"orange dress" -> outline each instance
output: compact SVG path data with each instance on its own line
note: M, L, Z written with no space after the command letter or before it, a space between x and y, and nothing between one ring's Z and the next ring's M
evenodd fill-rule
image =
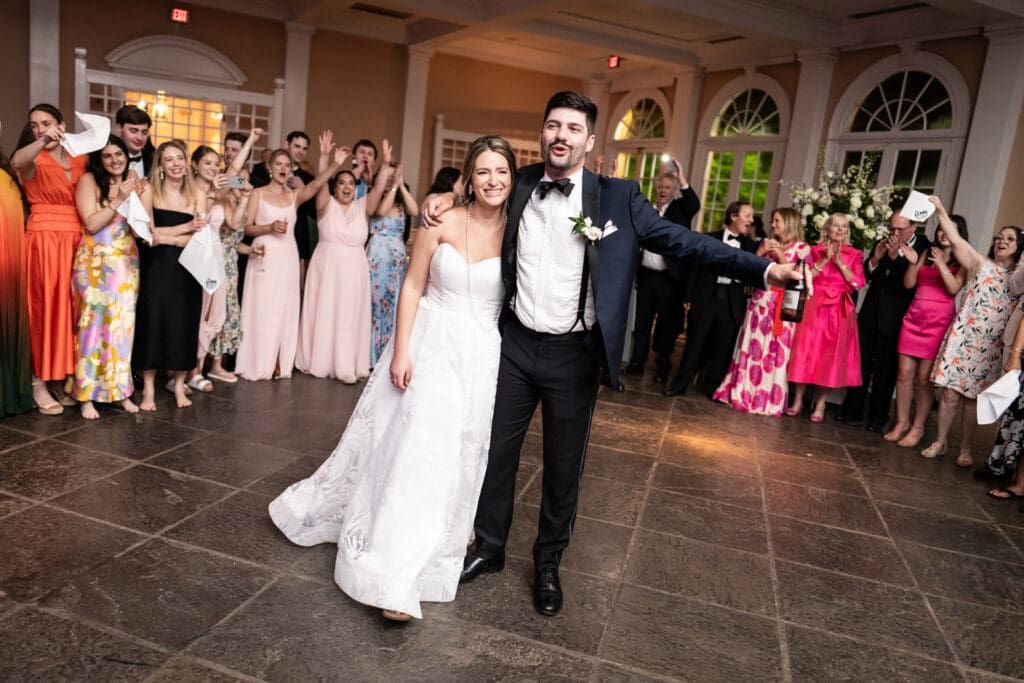
M70 174L45 150L36 157L34 176L23 183L30 206L30 213L26 227L29 326L33 375L43 380L64 380L66 376L74 374L74 344L76 324L73 307L72 266L76 247L81 238L82 228L75 204L75 188L86 167L86 156L71 157Z

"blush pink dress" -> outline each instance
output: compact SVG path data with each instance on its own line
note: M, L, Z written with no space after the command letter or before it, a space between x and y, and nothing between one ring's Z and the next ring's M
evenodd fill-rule
M308 268L302 312L296 366L302 371L318 377L329 377L351 384L370 375L371 303L369 265L364 246L369 235L364 198L356 199L346 208L332 198L318 224L319 239Z
M901 327L898 345L898 352L911 357L927 360L934 360L940 344L955 314L955 296L950 295L943 282L941 273L937 267L925 264L920 267L918 274L916 292ZM950 270L955 274L958 269L954 266Z
M293 236L296 220L296 206L280 207L267 203L261 195L255 221L257 225L266 225L278 220L285 220L288 228L284 234L261 235L254 240L253 247L264 245L264 257L250 257L247 269L241 316L243 335L237 354L236 372L246 380L271 379L277 367L281 378L290 378L294 364L299 325L300 295L298 250Z
M865 284L861 251L845 244L841 251L841 258L853 275L848 283L832 260L826 263L821 273L815 273L813 279L813 294L806 301L803 321L797 325L788 375L789 381L833 388L861 385L860 356L855 307L851 295ZM806 263L810 268L826 257L825 245L815 245L806 259Z

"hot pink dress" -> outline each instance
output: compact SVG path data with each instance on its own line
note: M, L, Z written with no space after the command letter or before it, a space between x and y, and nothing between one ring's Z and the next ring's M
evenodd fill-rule
M294 364L298 334L300 303L299 267L298 252L293 235L296 219L296 206L278 207L265 202L261 194L255 223L264 226L278 220L285 220L288 228L284 234L273 233L259 236L253 243L254 248L263 245L266 254L262 257L251 257L247 266L241 317L243 333L236 360L236 373L248 380L271 379L277 366L283 379L290 377Z
M335 199L331 199L322 218L318 219L319 240L309 265L307 273L296 365L302 371L318 377L332 377L350 384L369 375L371 325L371 303L369 265L364 246L369 235L364 198L355 199L346 209Z
M937 267L929 265L922 265L918 273L916 292L904 318L899 337L898 352L911 357L927 360L935 359L938 348L955 314L955 296L950 295L943 282L941 273ZM950 270L955 274L957 270L955 266Z
M797 325L788 376L790 382L807 383L833 388L858 385L862 384L856 314L851 294L865 284L861 251L844 244L840 256L853 275L848 283L831 259L825 265L821 273L815 273L813 279L813 294L806 301L803 321ZM825 257L825 244L812 247L806 262L811 268Z
M781 416L788 403L788 384L787 373L795 324L775 319L782 290L774 287L766 290L756 289L750 298L745 318L735 348L729 370L713 398L727 403L737 410L758 414ZM809 245L797 241L785 251L785 262L790 263L809 254Z

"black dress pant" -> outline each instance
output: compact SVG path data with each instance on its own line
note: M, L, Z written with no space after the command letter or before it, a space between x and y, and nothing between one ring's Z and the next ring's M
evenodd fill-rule
M486 559L502 558L512 519L516 477L522 443L537 404L541 402L543 423L543 463L542 498L537 537L533 551L535 568L558 567L562 553L570 541L579 495L579 485L598 385L598 366L583 345L584 332L559 335L538 333L526 328L514 317L504 328L488 462L475 520L476 554Z
M859 335L862 382L860 386L848 388L841 409L845 417L853 419L862 419L867 396L868 423L883 427L889 420L892 399L898 373L898 337L872 333ZM870 396L867 394L870 383Z
M630 364L643 365L653 347L658 375L665 375L671 370L671 359L675 346L675 340L683 329L684 313L681 301L681 285L667 272L640 267L637 272L637 289L634 346Z
M674 391L687 390L697 373L704 367L705 373L701 391L709 396L714 393L727 373L740 328L730 311L729 287L742 287L742 284L715 284L713 298L693 303L689 315L686 342L680 366L669 388Z

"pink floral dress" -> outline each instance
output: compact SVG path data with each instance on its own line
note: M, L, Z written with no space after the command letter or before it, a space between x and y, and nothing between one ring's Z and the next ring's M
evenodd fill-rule
M1014 270L1001 268L986 258L978 272L965 288L960 308L939 349L930 380L939 387L952 389L972 400L1000 376L1002 365L1003 333L1016 300L1010 293L1010 279Z
M756 290L749 300L744 322L741 328L728 372L712 398L732 405L737 410L758 414L781 416L787 406L788 394L787 370L795 324L777 320L777 307L783 290L776 288ZM801 241L790 246L785 253L785 262L793 262L809 253L810 247Z

